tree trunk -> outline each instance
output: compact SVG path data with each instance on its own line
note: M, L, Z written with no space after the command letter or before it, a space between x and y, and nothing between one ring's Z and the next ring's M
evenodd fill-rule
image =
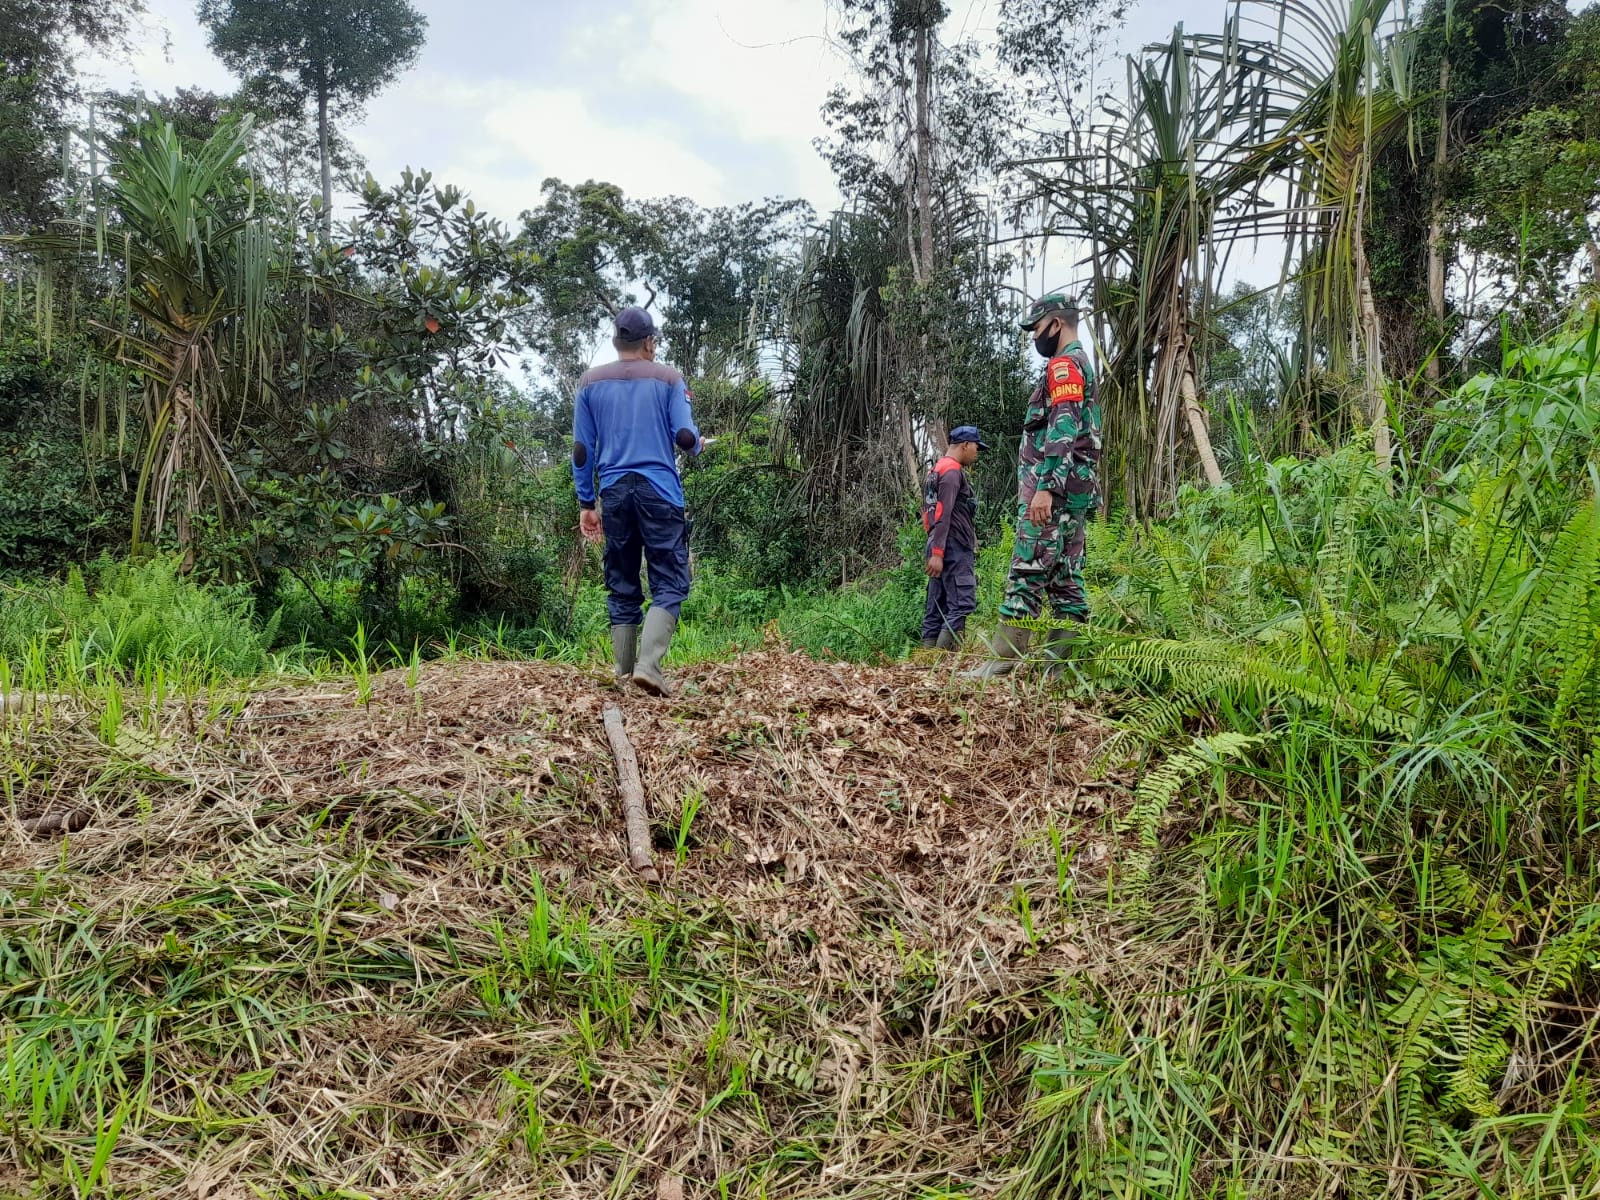
M927 428L944 427L947 412L947 383L944 371L932 364L931 322L938 319L929 309L930 296L928 291L935 267L932 208L932 136L930 114L931 68L933 29L925 25L916 30L913 44L914 128L913 204L917 229L913 247L913 276L919 287L916 303L916 318L919 327L918 392L924 414L932 414ZM935 435L935 453L942 452L944 443ZM917 489L921 488L920 469L914 472Z
M1180 366L1179 388L1188 425L1197 450L1208 485L1212 487L1220 486L1223 482L1223 477L1211 443L1205 413L1199 402L1193 356L1190 348L1186 343L1183 349L1183 361Z
M618 777L620 798L623 811L629 866L642 878L651 882L659 881L659 876L653 864L646 800L635 750L627 736L622 712L615 704L606 704L603 710L603 724L614 755Z
M893 409L893 418L897 426L896 434L901 446L903 463L913 495L921 495L923 484L922 471L919 464L909 405L902 399L895 399Z
M1427 246L1427 283L1430 314L1434 321L1433 337L1438 338L1444 330L1446 270L1443 250L1445 194L1444 179L1448 150L1448 109L1446 96L1450 73L1450 60L1445 56L1440 65L1440 92L1437 115L1438 127L1433 165L1431 207ZM1441 370L1439 346L1431 347L1425 367L1425 377L1432 386L1439 383Z
M916 203L919 228L917 277L918 283L926 283L931 276L934 256L932 231L931 196L931 128L930 124L931 48L932 31L924 25L916 31L914 47L915 97L915 141Z
M329 149L329 93L326 83L321 83L318 89L318 129L323 212L322 219L324 233L331 233L332 190L331 185L331 167Z
M1387 481L1390 476L1392 461L1392 446L1385 393L1381 341L1381 327L1375 304L1368 261L1365 253L1363 221L1358 211L1353 240L1357 282L1363 365L1377 468Z

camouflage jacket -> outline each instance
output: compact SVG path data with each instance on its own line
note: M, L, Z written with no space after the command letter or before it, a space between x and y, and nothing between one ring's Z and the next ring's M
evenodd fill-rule
M1020 503L1027 505L1039 489L1047 490L1074 512L1086 511L1096 503L1098 465L1102 446L1102 418L1093 368L1081 344L1075 340L1047 362L1044 378L1030 398L1019 451L1018 479Z

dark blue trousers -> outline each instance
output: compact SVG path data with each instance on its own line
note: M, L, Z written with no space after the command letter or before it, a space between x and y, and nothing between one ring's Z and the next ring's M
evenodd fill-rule
M642 619L641 557L646 564L652 604L676 616L690 589L690 572L685 511L662 497L642 475L630 473L600 492L602 521L605 537L604 570L611 624L616 625L639 625Z
M945 627L959 635L964 629L967 619L976 610L976 557L974 549L947 545L942 575L929 579L922 634L923 639L936 639Z

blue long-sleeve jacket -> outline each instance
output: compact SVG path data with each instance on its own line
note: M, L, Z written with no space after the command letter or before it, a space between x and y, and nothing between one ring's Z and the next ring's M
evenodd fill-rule
M597 494L596 475L600 491L632 472L644 476L663 498L680 507L685 504L675 456L677 450L698 454L700 434L694 423L686 384L679 370L646 360L623 360L592 368L581 378L576 396L573 453L573 473L580 506L594 508Z

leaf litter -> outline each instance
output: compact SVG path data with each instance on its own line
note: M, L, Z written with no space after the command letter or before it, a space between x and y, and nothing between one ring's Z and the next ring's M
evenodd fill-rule
M283 686L209 707L168 704L107 748L88 713L60 705L5 728L12 819L0 845L0 915L9 945L1 1020L14 1079L35 1068L61 1103L7 1131L41 1198L93 1157L108 1094L128 1107L106 1172L121 1192L156 1196L341 1194L398 1197L899 1196L999 1189L1030 1092L1026 1041L1049 1033L1052 989L1116 951L1068 905L1074 888L1095 886L1109 856L1104 808L1121 793L1088 775L1104 726L1032 685L962 689L941 671L820 663L774 648L679 673L680 695L666 702L615 688L600 675L544 663L449 663L373 676L368 704L353 686ZM620 703L644 778L660 885L645 885L629 870L602 705ZM87 829L53 837L23 833L22 821L55 811L85 814Z

